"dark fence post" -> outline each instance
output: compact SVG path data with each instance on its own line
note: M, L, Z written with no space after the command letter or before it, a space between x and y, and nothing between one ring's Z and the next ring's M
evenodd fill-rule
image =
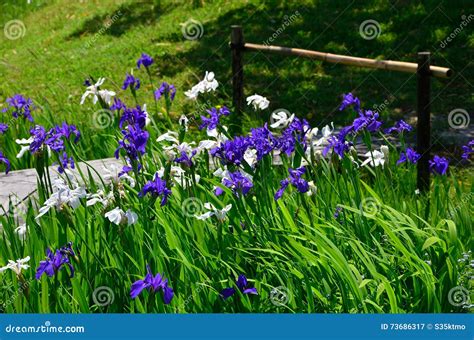
M427 192L430 188L430 173L429 166L431 143L430 99L430 91L431 87L430 82L430 52L419 52L418 55L417 82L417 152L419 152L421 156L417 165L417 188L422 192Z
M241 115L243 108L244 103L243 84L243 61L244 39L242 27L237 25L231 25L231 39L232 61L232 77L233 99L233 104L235 112L237 128L240 129L241 125L239 122L241 121Z

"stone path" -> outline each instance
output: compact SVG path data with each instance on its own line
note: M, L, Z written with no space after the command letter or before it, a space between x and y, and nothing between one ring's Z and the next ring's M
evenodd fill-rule
M25 170L13 171L6 175L3 173L0 174L0 214L7 210L10 200L15 205L25 200L36 192L37 178L37 174L35 169L27 169ZM121 167L122 165L121 161L114 158L100 159L86 162L95 169L99 174L103 175L103 167L110 167L110 165L114 164ZM87 177L87 165L84 163L78 163L77 165ZM53 179L57 174L57 166L50 167L50 172ZM77 169L73 171L75 175L79 177L79 173ZM98 177L95 173L91 172L94 177Z

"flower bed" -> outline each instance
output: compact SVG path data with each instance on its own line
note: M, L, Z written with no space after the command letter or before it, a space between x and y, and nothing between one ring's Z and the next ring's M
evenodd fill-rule
M204 79L184 94L195 103L201 114L184 114L178 119L170 114L176 92L173 84L163 83L153 92L154 105L139 105L135 98L145 78L153 85L152 73L153 59L144 53L137 62L137 70L126 75L122 89L130 91L136 102L132 105L121 101L115 92L104 89L106 79L88 79L81 104L92 102L113 117L117 147L114 156L124 162L122 167L111 167L101 180L94 180L93 169L78 171L80 179L71 176L81 147L88 142L75 125L65 122L48 128L34 124L33 101L20 95L11 97L0 132L18 144L8 143L0 158L7 172L25 157L34 165L38 176L38 210L30 203L20 213L23 223L19 226L18 211L0 218L3 228L1 260L7 265L0 269L3 288L0 297L5 312L444 312L465 310L465 305L453 303L447 298L453 288L467 284L471 254L468 250L472 223L472 190L449 173L449 160L436 154L430 163L434 178L431 198L417 191L415 165L421 155L405 144L405 137L413 128L401 120L391 127L384 127L377 112L363 109L358 98L350 93L344 96L340 110L356 116L353 123L336 133L330 124L318 130L304 119L283 111L272 113L270 122L235 136L231 109L223 105L209 105L219 84L212 72L206 72ZM268 110L270 103L265 97L254 95L246 99L254 111ZM362 140L369 151L361 156L354 149L355 140ZM468 161L473 149L473 141L463 147L463 160ZM60 177L50 176L49 164L56 164ZM386 144L373 149L374 138L385 140ZM388 136L396 136L400 147L391 143Z

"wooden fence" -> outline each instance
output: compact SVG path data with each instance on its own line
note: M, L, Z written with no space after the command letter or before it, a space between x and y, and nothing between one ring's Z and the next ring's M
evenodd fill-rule
M243 89L244 83L243 58L244 52L256 52L271 53L302 57L333 63L337 63L345 65L411 73L417 73L417 151L422 156L417 163L417 187L423 192L429 191L430 185L430 173L429 166L431 143L430 101L431 77L444 78L452 77L452 69L430 65L430 52L419 52L417 63L386 60L379 60L326 53L308 50L277 46L270 46L245 42L242 27L234 24L231 29L232 72L233 103L237 116L242 112L244 104L244 96Z

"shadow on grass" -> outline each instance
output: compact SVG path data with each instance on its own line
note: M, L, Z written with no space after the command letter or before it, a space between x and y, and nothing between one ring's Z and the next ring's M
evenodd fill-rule
M150 25L156 22L167 9L157 1L156 1L142 2L136 2L120 5L114 12L94 15L92 18L85 20L83 24L80 28L69 35L68 38L76 38L87 34L92 35L98 33L118 37L122 35L132 28L137 25Z

